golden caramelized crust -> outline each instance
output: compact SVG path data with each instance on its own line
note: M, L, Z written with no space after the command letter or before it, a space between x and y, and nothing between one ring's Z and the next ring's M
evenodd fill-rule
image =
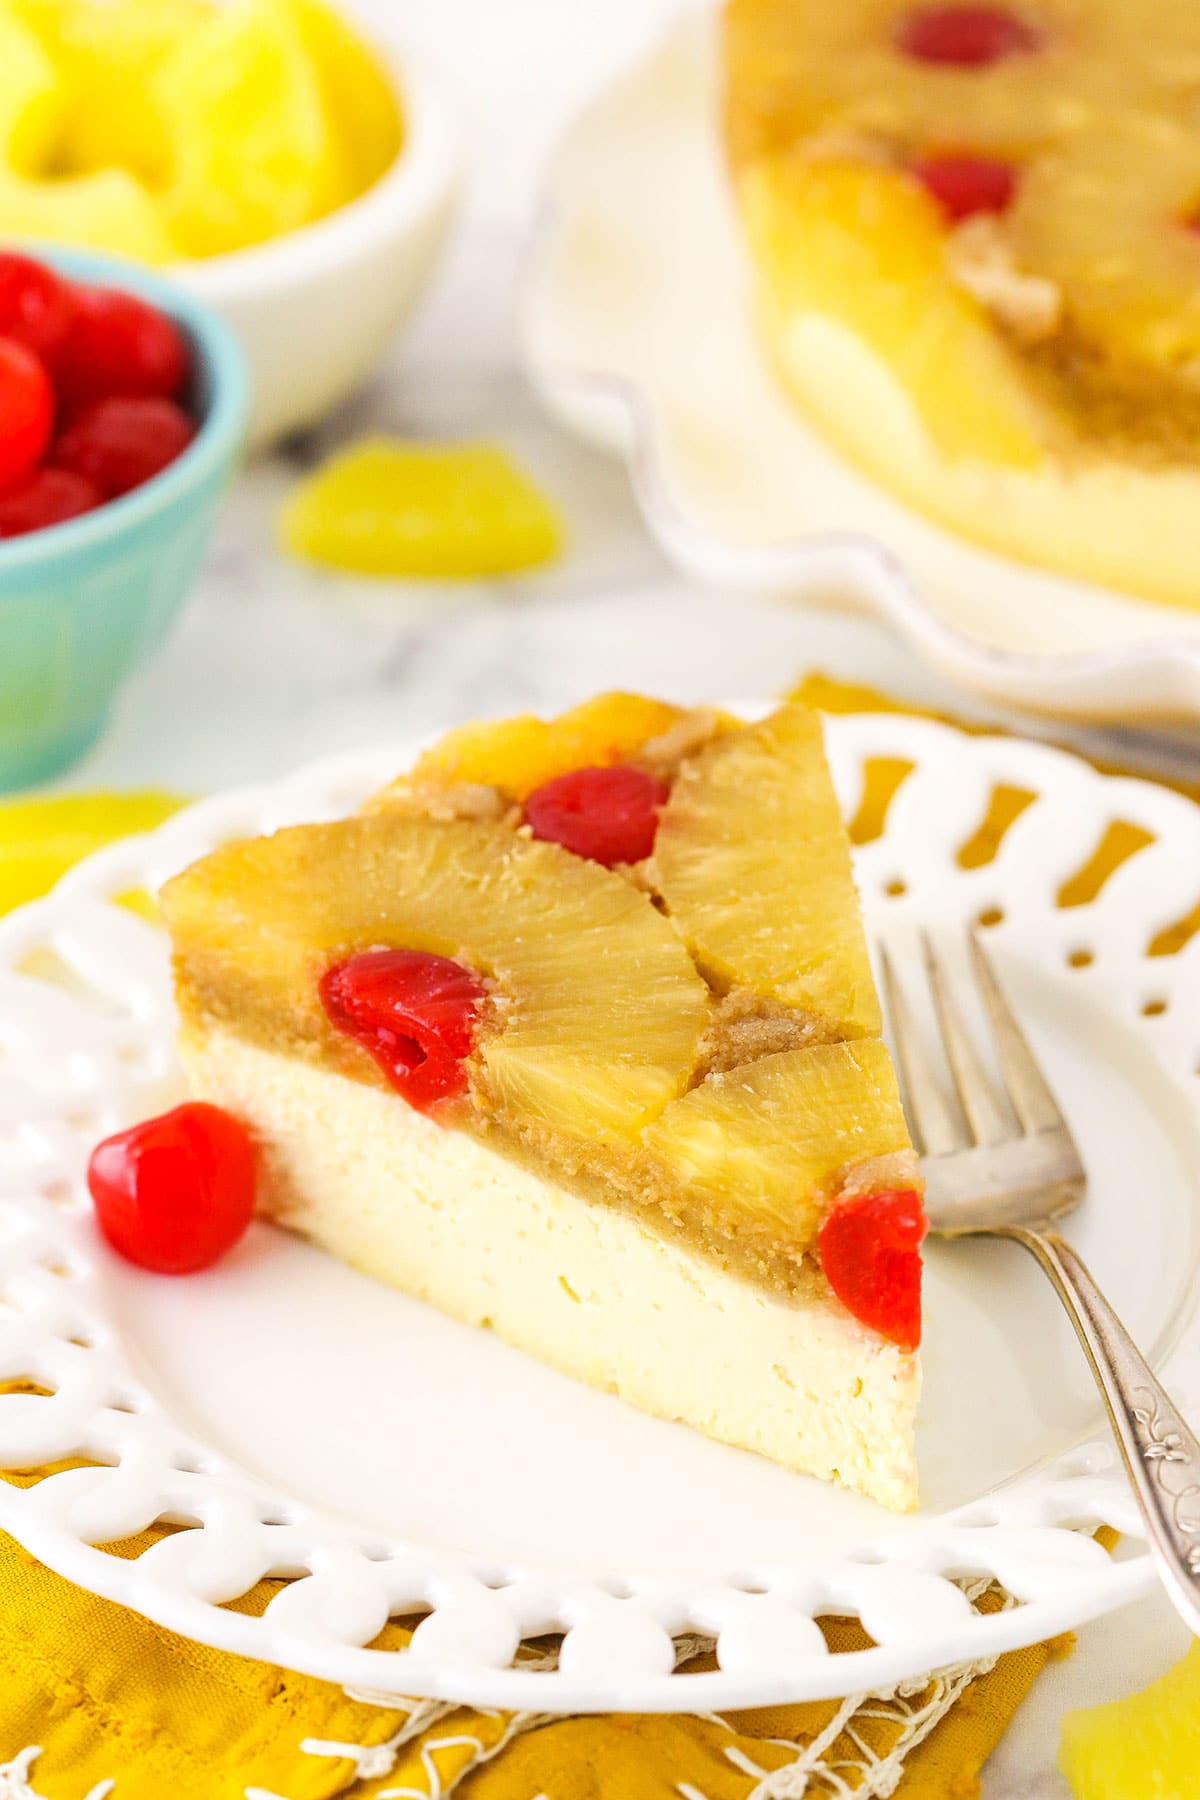
M357 817L224 846L166 885L160 900L174 942L178 995L189 1044L223 1032L379 1088L389 1086L374 1058L327 1019L318 990L323 972L347 956L381 946L430 952L469 965L487 984L463 1097L443 1104L437 1117L590 1200L627 1209L658 1234L685 1241L712 1261L782 1293L823 1288L813 1246L822 1217L860 1168L912 1156L879 1022L842 828L814 715L793 703L757 726L674 708L664 730L659 703L610 695L585 714L611 740L624 728L627 757L673 782L654 857L634 871L612 871L531 836L511 795L564 752L592 746L577 712L536 732L522 719L456 733ZM632 742L635 718L648 735Z
M709 1024L701 1042L701 1056L696 1079L712 1074L723 1074L764 1057L818 1043L836 1042L840 1033L829 1019L740 987L714 998Z
M660 779L673 782L685 761L694 757L721 736L739 728L740 722L714 708L695 708L680 715L667 729L637 746L629 760Z

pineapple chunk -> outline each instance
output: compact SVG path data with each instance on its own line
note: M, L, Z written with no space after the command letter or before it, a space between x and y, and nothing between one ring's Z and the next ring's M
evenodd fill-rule
M22 175L35 176L45 171L53 160L59 135L68 116L69 89L36 32L16 11L0 9L0 168Z
M373 437L344 449L300 485L287 504L281 523L282 545L295 556L362 573L427 577L468 577L519 571L554 558L561 547L561 527L549 503L500 447L491 444L423 445Z
M762 723L721 740L684 765L661 815L654 855L660 893L700 968L720 991L742 988L816 1016L840 1037L873 1036L880 1029L880 1016L851 870L849 844L826 767L818 716L801 705L786 705Z
M1063 1723L1059 1763L1076 1800L1188 1800L1195 1794L1200 1764L1200 1644L1194 1644L1182 1663L1148 1688L1124 1700L1067 1715Z
M729 76L725 126L736 161L767 152L788 152L807 133L858 134L883 138L903 152L948 145L1018 155L1056 136L1142 105L1192 118L1200 59L1200 10L1189 0L1019 0L1005 8L1033 28L1034 40L1025 51L972 67L924 61L906 52L897 28L911 8L904 0L860 0L838 5L828 0L726 0L723 43Z
M213 16L210 0L108 0L103 6L80 0L13 0L60 70L70 100L54 156L56 172L82 173L122 167L150 186L163 182L169 173L170 152L167 130L149 91L153 75L172 50Z
M740 181L743 213L761 280L765 327L786 373L795 381L802 359L789 354L790 334L812 315L841 325L886 365L905 391L931 437L946 456L1022 468L1037 466L1043 456L1032 406L1015 365L982 306L951 278L944 261L946 230L935 201L908 175L889 169L842 162L805 162L765 161L747 170ZM825 430L850 453L871 460L871 442L822 382L799 396L819 413Z
M183 993L228 1022L324 1051L361 1079L379 1079L370 1058L326 1024L316 988L322 971L333 959L385 943L462 959L497 982L500 1026L481 1043L475 1080L494 1110L525 1128L603 1142L629 1140L688 1084L708 1016L709 996L667 920L625 880L552 844L527 840L504 828L380 813L224 846L166 885L160 898L173 939Z
M317 72L283 0L237 0L236 4L216 8L208 22L185 37L160 66L151 83L152 100L169 129L172 173L162 200L167 225L185 255L200 257L235 250L286 232L309 221L325 206L339 166Z
M1144 363L1170 375L1200 358L1200 238L1194 225L1200 195L1200 147L1194 127L1151 115L1127 114L1074 134L1032 163L1026 171L1006 225L1019 263L1060 286L1068 317L1119 364Z
M906 55L898 43L896 26L905 9L894 0L855 0L849 5L830 4L830 0L729 0L724 10L724 49L729 78L726 100L727 131L737 160L765 152L787 152L803 135L827 131L880 136L903 143L966 144L981 148L1013 148L1026 138L1069 123L1079 103L1063 79L1063 55L1008 58L981 68L939 66Z
M342 166L343 200L361 193L375 183L399 155L403 137L402 119L394 86L378 58L338 14L319 0L283 0L284 8L292 20L317 71Z
M0 914L44 893L75 863L117 838L154 829L179 808L183 801L165 792L149 791L65 795L0 803Z
M87 175L44 181L28 180L0 170L0 237L27 238L99 249L150 264L162 264L173 258L176 251L151 195L137 179L122 169L108 169Z
M776 1243L792 1241L800 1254L809 1248L841 1174L850 1166L911 1149L896 1082L886 1047L875 1037L852 1042L805 1047L766 1057L723 1075L714 1075L668 1107L644 1134L645 1147L678 1186L737 1229L747 1223L762 1227Z
M407 793L412 785L428 781L485 785L499 788L509 801L523 801L536 787L576 768L616 764L634 755L642 746L669 730L684 715L679 707L630 693L612 692L599 695L548 721L531 714L461 727L446 734L392 790L385 789L375 803L386 804L389 792Z

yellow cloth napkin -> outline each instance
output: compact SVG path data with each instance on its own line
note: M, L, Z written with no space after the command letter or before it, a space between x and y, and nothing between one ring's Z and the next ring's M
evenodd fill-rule
M552 1720L420 1703L383 1709L351 1700L330 1685L193 1645L65 1583L0 1535L0 1800L220 1800L368 1800L703 1800L798 1800L801 1795L919 1800L968 1800L978 1792L977 1774L1056 1645L1005 1655L992 1669L959 1671L894 1693L712 1717L617 1716ZM0 806L0 910L26 898L76 856L123 832L155 823L173 804L167 796L107 796ZM872 693L811 676L802 696L830 711L874 709L893 704ZM875 767L854 834L864 839L876 832L904 765ZM1025 798L1002 790L969 853L983 863ZM1116 826L1080 882L1084 890L1138 847ZM865 1643L858 1625L829 1621L831 1647L844 1650ZM237 1606L257 1613L278 1584L262 1583ZM159 1532L114 1547L120 1555L137 1556ZM1200 925L1200 916L1175 927L1172 949ZM395 1623L380 1642L400 1646L407 1630ZM977 1602L987 1609L1000 1602L990 1593Z
M0 1535L0 1800L233 1800L324 1800L331 1796L384 1800L622 1800L799 1800L809 1771L813 1796L896 1795L898 1800L966 1800L977 1791L978 1772L1053 1649L1046 1645L1005 1657L988 1673L958 1672L886 1697L782 1707L718 1717L626 1715L552 1720L417 1702L385 1709L351 1700L330 1685L191 1644L65 1582ZM837 1620L828 1626L835 1649L864 1643L859 1627ZM238 1608L261 1611L279 1584L263 1582ZM121 1554L138 1555L155 1533L120 1546ZM383 1642L399 1646L408 1633L393 1625Z

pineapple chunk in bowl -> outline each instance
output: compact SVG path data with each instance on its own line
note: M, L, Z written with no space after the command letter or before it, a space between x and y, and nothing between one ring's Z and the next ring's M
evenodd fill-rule
M314 222L247 248L170 265L175 281L225 320L238 335L249 360L251 384L250 449L262 448L286 434L311 426L368 381L416 302L434 266L450 218L458 184L459 144L454 108L438 77L396 46L375 43L381 65L394 84L404 115L404 142L394 162L367 191Z
M0 238L34 240L119 255L168 270L229 323L242 339L252 366L251 442L258 445L314 421L369 377L428 275L454 198L457 155L451 112L437 83L392 46L371 44L328 0L1 0L0 25Z

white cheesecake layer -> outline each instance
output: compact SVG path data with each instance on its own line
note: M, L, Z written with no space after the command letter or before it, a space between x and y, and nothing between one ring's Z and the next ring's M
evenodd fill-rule
M726 1272L677 1243L660 1239L623 1211L568 1193L462 1132L443 1128L395 1097L215 1032L181 1046L194 1092L246 1120L265 1146L264 1210L352 1266L473 1325L489 1326L517 1348L653 1414L678 1421L795 1470L844 1483L900 1511L916 1504L913 1428L920 1381L918 1360L863 1329L833 1300L786 1301Z

